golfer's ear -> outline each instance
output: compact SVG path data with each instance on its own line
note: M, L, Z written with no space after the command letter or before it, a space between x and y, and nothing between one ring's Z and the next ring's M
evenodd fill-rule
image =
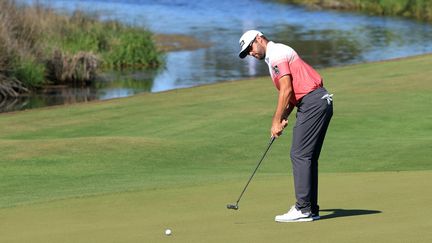
M263 43L264 40L265 42L266 38L263 36L257 35L256 38L257 42L261 44Z

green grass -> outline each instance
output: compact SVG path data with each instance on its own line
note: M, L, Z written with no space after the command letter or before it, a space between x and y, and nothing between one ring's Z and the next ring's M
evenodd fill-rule
M199 242L203 239L214 242L242 242L275 240L312 230L327 242L359 242L384 240L426 242L432 238L426 229L431 226L430 213L424 208L431 199L430 192L432 128L431 122L432 56L428 55L399 60L319 70L325 78L325 85L334 95L334 114L324 146L320 162L321 178L320 204L323 210L338 209L334 215L330 210L321 212L329 219L306 226L293 226L274 224L273 216L286 210L294 201L290 173L289 149L293 119L282 137L276 141L245 197L239 212L230 212L223 208L226 203L234 202L266 146L269 138L269 128L277 97L277 93L268 77L231 82L113 100L0 114L0 217L2 221L0 236L8 242L152 242L168 240L163 235L164 227L173 227L173 240L184 242Z

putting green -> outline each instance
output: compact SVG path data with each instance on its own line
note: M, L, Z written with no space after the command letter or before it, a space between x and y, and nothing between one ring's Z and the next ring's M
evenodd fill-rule
M411 172L343 173L325 173L320 176L320 189L321 220L307 223L275 223L273 219L276 214L284 212L293 201L292 177L285 175L272 175L258 174L240 203L240 211L226 210L226 204L234 202L246 181L226 181L217 184L148 191L149 190L55 201L47 203L0 209L0 225L1 242L167 242L335 242L432 242L432 211L428 210L432 197L432 171ZM170 236L165 236L164 232L169 227L174 233Z

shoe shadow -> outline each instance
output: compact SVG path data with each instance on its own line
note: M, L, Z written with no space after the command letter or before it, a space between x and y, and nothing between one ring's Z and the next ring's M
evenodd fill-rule
M382 211L374 210L354 209L323 209L325 210L320 210L320 212L332 212L331 214L325 215L320 217L321 221L323 219L328 219L340 217L360 216L361 215L375 214L382 213Z

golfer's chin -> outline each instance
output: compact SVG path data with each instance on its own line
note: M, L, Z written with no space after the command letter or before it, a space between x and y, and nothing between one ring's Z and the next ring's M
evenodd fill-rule
M259 60L263 60L264 58L264 56L262 55L254 55L253 57Z

